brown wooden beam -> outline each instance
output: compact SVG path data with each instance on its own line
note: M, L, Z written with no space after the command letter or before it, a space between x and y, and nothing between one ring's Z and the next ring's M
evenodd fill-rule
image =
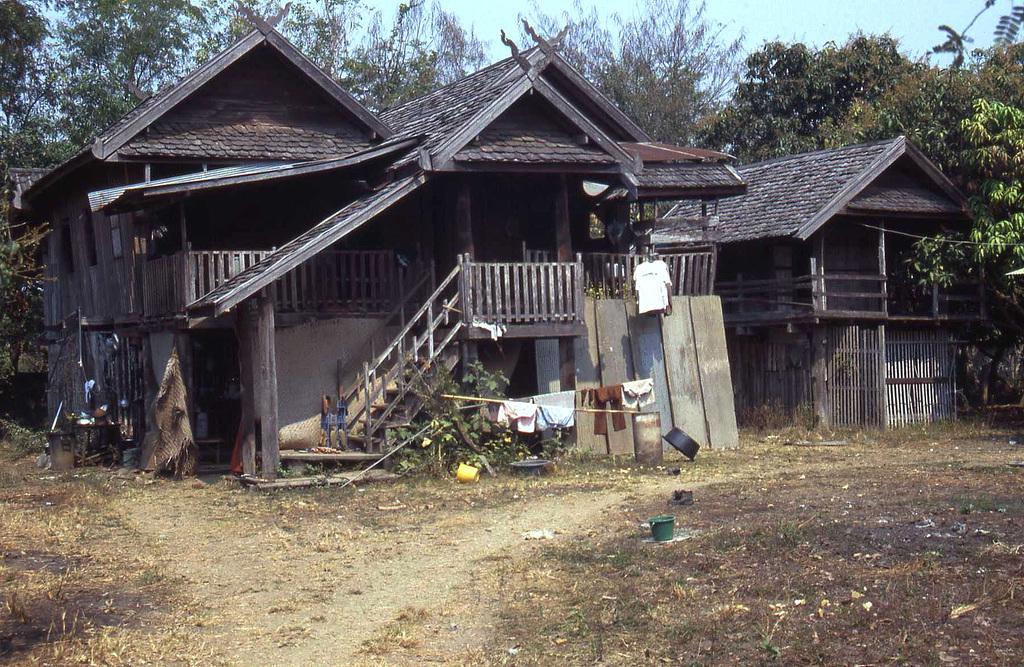
M237 310L235 327L238 344L238 355L241 385L241 438L242 450L241 454L243 473L250 475L256 475L255 454L255 410L253 386L254 378L252 349L253 327L253 319L249 314L248 303Z
M467 180L463 180L458 183L455 216L456 253L468 253L471 257L475 257L472 224L471 191L471 185Z
M252 352L254 376L254 397L256 432L257 440L260 444L262 459L262 477L266 479L276 479L279 459L278 405L275 348L274 303L264 289L254 300L254 309L256 318Z
M555 199L555 209L554 213L556 242L556 253L557 261L564 262L570 262L574 260L572 244L569 205L568 184L566 175L561 173Z

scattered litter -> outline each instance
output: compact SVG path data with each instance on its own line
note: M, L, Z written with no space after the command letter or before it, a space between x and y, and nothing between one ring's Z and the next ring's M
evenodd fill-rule
M864 594L859 592L855 590L851 590L851 597L854 599L859 599L864 597Z
M951 611L949 618L953 620L976 610L982 605L979 601L974 603L959 605L955 606Z
M400 502L392 505L378 505L376 510L383 511L399 511L407 508L405 505Z
M514 656L518 654L519 652L519 648L517 647L512 647L514 648L509 648L507 651L509 655L513 655Z
M677 467L671 467L667 469L668 474L675 476L677 476L681 474L681 468Z
M693 492L690 490L681 489L673 491L673 497L668 502L669 505L676 506L688 506L693 504Z
M806 604L806 599L795 599L793 603L794 606L802 606Z
M867 611L870 611L873 606L873 604L869 601L864 601L861 606Z
M1008 466L1013 467L1024 467L1024 461L1012 461L1007 464Z
M554 534L552 531L544 529L538 529L524 532L522 537L526 540L554 539Z
M927 519L914 525L916 527L922 529L935 527L936 524L931 519Z
M688 540L692 538L698 534L698 531L684 528L676 528L673 537L668 540L659 541L654 539L653 536L641 539L643 543L654 544L668 544Z

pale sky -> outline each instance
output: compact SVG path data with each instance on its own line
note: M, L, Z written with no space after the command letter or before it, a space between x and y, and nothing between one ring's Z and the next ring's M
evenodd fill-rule
M775 2L748 0L707 0L707 17L727 26L726 34L733 38L745 32L744 48L749 52L769 40L800 41L818 46L830 41L843 42L850 33L860 30L870 33L889 32L900 40L903 50L913 55L922 55L945 39L938 29L939 24L948 24L958 31L962 31L984 4L984 0L781 0ZM440 0L445 9L458 15L465 25L471 24L481 38L488 41L492 58L497 59L508 55L499 39L499 30L503 28L516 40L519 36L517 14L529 11L528 0ZM1000 15L1009 12L1011 0L997 0L996 5L982 16L970 31L977 47L989 47L992 42L992 33ZM625 14L633 12L637 0L584 0L583 5L597 4L603 18L614 12ZM542 0L540 4L548 14L558 14L572 8L572 0ZM370 5L393 11L394 0L369 0Z

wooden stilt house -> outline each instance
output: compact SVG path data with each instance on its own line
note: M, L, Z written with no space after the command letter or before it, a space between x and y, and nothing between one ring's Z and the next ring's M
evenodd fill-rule
M981 281L949 287L919 283L908 265L915 241L943 230L962 230L970 225L963 195L903 136L889 140L785 157L736 168L749 187L746 195L717 203L716 235L720 243L715 293L722 297L737 406L741 418L763 409L790 412L812 409L821 423L838 427L893 426L954 418L956 383L954 357L963 326L984 317L984 294ZM679 236L667 227L657 239L665 244Z
M744 192L745 186L720 153L675 151L649 143L649 137L545 43L376 116L357 102L278 34L264 25L170 88L146 100L67 162L38 178L20 193L19 214L52 222L46 251L45 315L53 337L51 410L84 408L83 381L97 380L91 400L111 404L127 438L139 438L172 347L179 351L198 443L228 449L240 432L245 470L252 473L260 451L264 476L274 476L282 447L316 444L322 395L333 395L346 404L351 435L369 460L386 450L389 425L407 418L408 376L431 366L479 358L505 371L516 383L536 390L546 372L564 390L575 387L574 341L585 334L583 306L587 290L614 290L633 264L628 245L614 245L603 230L630 222L629 206L651 199L715 199ZM678 294L708 294L714 280L713 252L702 248L678 250L672 258Z

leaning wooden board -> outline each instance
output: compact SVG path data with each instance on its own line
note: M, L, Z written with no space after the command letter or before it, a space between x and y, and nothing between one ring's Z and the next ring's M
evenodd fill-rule
M596 302L596 313L600 376L602 385L614 385L633 379L633 363L631 349L628 339L627 317L623 301L618 299L601 299ZM614 431L612 424L612 415L607 415L609 455L634 455L631 423L627 418L627 428L621 431Z
M661 419L662 435L672 429L673 415L670 403L663 348L660 315L638 315L636 302L630 299L626 304L629 323L629 330L634 367L634 379L652 378L654 382L655 403L641 409L647 412L659 412Z
M717 448L738 447L738 437L734 400L720 299L716 296L690 298L690 306L697 360L703 394L710 446Z
M703 446L708 446L708 441L700 378L693 335L693 327L689 302L690 296L672 296L673 314L664 318L662 322L664 353L671 407L675 425Z
M587 329L587 336L574 338L575 349L576 377L577 390L597 387L601 384L598 356L596 309L595 299L587 297L584 304L584 319ZM580 412L575 417L577 440L577 446L583 451L604 455L608 454L607 436L594 434L594 418L592 414ZM582 407L582 393L576 392L576 407Z

